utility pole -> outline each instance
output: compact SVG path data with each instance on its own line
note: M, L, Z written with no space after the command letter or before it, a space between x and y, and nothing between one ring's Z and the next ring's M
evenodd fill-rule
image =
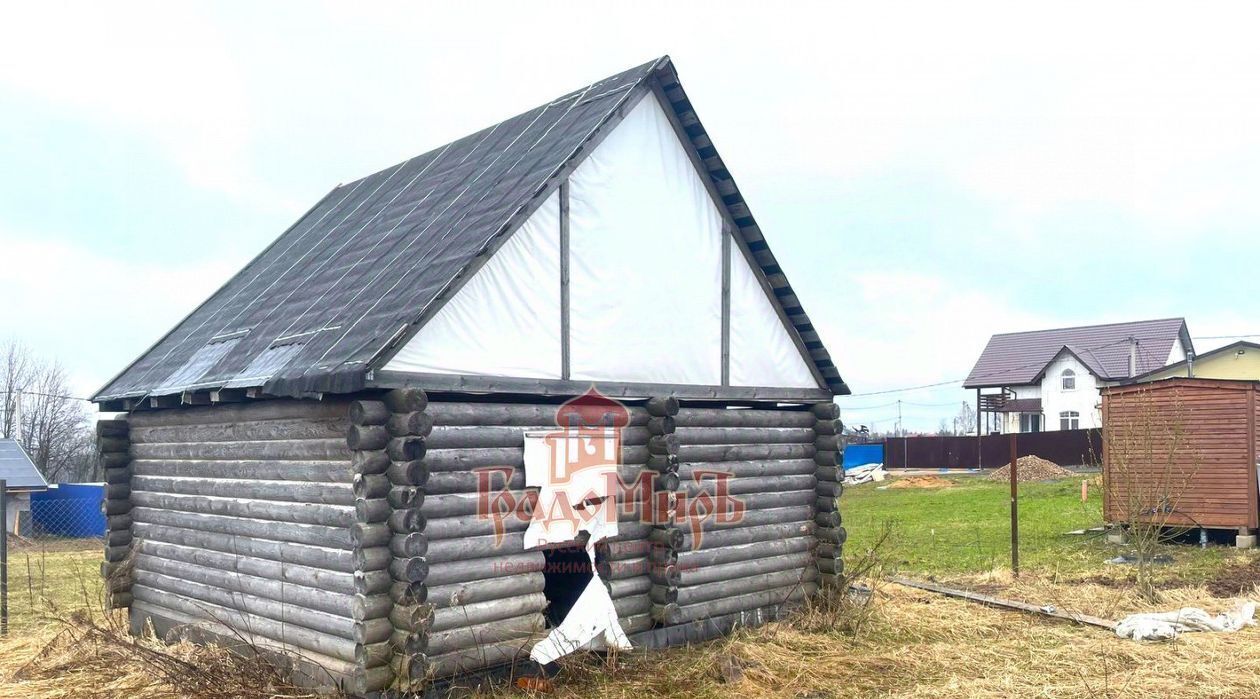
M900 436L904 437L904 430L902 422L902 409L901 404L902 402L899 398L897 402L898 410L898 421L897 423L899 435Z

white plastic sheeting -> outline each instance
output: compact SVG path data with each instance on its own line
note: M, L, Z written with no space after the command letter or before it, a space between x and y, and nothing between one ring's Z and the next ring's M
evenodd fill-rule
M1190 607L1168 612L1134 614L1126 617L1117 624L1115 631L1118 636L1135 640L1170 640L1185 632L1203 631L1216 632L1234 632L1255 624L1254 617L1257 606L1254 602L1245 601L1239 603L1233 611L1214 615L1210 615L1202 609Z
M570 319L571 379L579 380L714 385L721 384L721 317L722 217L654 95L645 96L570 177ZM558 194L553 194L474 276L383 368L403 372L561 379L560 233ZM817 383L749 263L732 240L730 385L817 388Z
M596 543L617 535L618 527L615 493L609 492L618 469L619 442L611 437L590 437L562 432L534 433L526 433L524 460L527 487L539 487L537 504L524 536L524 550L551 545L573 543L583 531L589 535L584 548L592 564L592 576L561 623L531 650L530 659L542 664L550 663L562 656L584 648L631 648L631 643L620 625L617 612L608 590L594 569ZM595 455L595 463L584 463L574 471L568 468L575 463L587 461L574 452L579 451L588 456Z
M384 367L388 370L429 373L482 375L530 378L561 378L559 203L558 194L553 194L464 286Z
M714 385L721 383L721 217L656 98L648 94L574 172L570 179L570 238L571 372L574 379Z
M803 356L789 334L771 301L742 252L734 242L731 246L730 311L730 384L736 386L761 386L818 388L819 386Z

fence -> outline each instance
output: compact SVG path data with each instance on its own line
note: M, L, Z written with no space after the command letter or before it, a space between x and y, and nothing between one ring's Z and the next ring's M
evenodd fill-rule
M873 444L851 444L845 446L843 454L843 468L847 470L864 465L884 462L884 446L881 442Z
M977 459L977 438L964 436L956 437L944 436L889 438L885 441L885 467L930 469L949 468L976 468L979 464L986 468L997 468L1010 462L1010 435L985 435L979 439L979 450L981 459ZM1102 453L1101 429L1082 429L1027 433L1020 433L1018 437L1018 456L1034 455L1064 466L1080 466L1100 464Z
M102 590L99 568L104 544L104 518L100 510L103 485L63 485L42 493L9 492L0 481L0 519L5 522L6 535L0 545L0 626L5 633L9 627L20 628L89 605L100 609Z

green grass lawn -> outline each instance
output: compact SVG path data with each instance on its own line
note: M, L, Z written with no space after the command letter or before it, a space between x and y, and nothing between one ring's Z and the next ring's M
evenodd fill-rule
M894 527L883 551L889 564L903 573L947 577L1010 568L1009 484L970 476L949 479L954 487L937 489L885 488L891 481L847 488L840 503L848 538L845 555L851 560L872 545L887 521ZM1019 513L1021 570L1071 579L1100 574L1126 576L1128 566L1106 566L1104 561L1121 553L1122 548L1107 543L1101 534L1067 535L1069 531L1101 526L1101 488L1091 482L1088 501L1080 501L1081 477L1058 481L1020 484ZM1222 545L1201 549L1196 546L1171 544L1163 547L1176 562L1158 575L1188 581L1206 577L1223 564L1237 558L1233 549Z

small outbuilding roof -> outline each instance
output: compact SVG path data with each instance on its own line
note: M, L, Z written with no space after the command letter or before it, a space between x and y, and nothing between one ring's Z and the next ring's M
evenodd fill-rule
M1165 366L1176 340L1180 339L1185 350L1192 354L1193 348L1184 318L1163 319L1000 334L993 335L964 383L964 388L982 388L1033 384L1039 381L1047 365L1063 352L1071 353L1102 380L1117 380L1129 377L1130 343L1134 338L1138 341L1137 375Z
M42 490L48 488L48 483L22 447L15 439L0 439L0 479L5 480L7 489L36 490Z
M616 122L633 99L654 91L693 146L722 209L752 254L796 344L833 394L849 392L683 91L670 58L663 57L579 89L515 117L354 182L338 186L212 296L94 396L96 402L174 395L200 391L255 388L272 395L357 392L393 349L416 334L469 275L510 236L588 154L603 129Z

